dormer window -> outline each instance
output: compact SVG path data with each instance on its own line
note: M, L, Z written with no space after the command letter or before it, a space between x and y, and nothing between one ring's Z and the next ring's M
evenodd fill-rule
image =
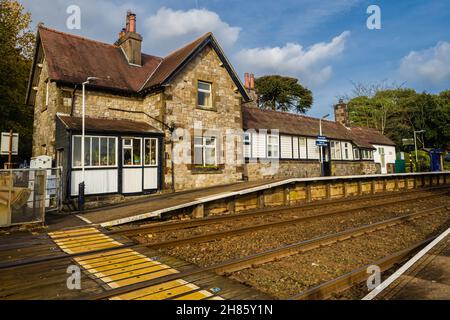
M207 82L199 81L198 82L198 106L201 108L212 108L212 84Z

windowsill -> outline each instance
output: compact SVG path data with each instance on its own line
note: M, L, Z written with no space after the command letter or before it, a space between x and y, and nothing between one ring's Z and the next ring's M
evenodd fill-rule
M214 107L199 106L198 105L196 109L197 109L205 111L210 111L217 112L217 109Z

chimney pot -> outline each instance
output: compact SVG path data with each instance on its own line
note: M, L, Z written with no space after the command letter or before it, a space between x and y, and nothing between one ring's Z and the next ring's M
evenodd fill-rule
M129 16L129 32L134 33L136 33L136 14L130 13Z
M253 90L255 89L255 78L253 73L251 74L250 75L250 89Z
M249 73L245 73L245 78L244 76L245 80L245 87L248 91L250 88Z

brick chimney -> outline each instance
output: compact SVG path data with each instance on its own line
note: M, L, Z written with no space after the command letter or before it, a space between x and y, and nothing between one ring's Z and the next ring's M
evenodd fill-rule
M258 99L258 97L255 90L255 77L253 73L251 74L249 73L245 73L244 80L244 85L247 92L252 101L246 104L249 107L257 107Z
M130 64L142 66L142 54L141 50L143 37L137 33L136 22L136 15L129 10L128 9L126 20L126 26L119 34L119 38L115 45L120 46L125 54L127 59Z
M349 127L350 125L348 112L347 105L342 99L340 99L338 104L334 106L335 116L335 120L336 122L341 124L346 127Z

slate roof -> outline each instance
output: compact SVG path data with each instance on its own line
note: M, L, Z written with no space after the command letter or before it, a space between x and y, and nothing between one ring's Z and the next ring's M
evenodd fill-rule
M120 46L105 43L62 32L40 25L38 29L38 39L41 43L49 69L49 78L54 81L72 84L80 84L91 76L102 78L89 86L99 88L123 91L133 93L142 93L148 90L164 85L167 80L183 67L186 62L202 48L209 44L215 48L236 85L246 101L250 100L246 91L213 35L209 32L183 47L164 57L142 54L142 67L129 64Z
M141 122L128 120L117 120L85 117L85 130L91 132L128 133L151 133L162 134L161 131L145 122ZM74 117L66 115L56 115L68 130L77 131L82 131L82 118L78 117Z
M291 113L268 110L264 110L253 107L243 107L243 116L244 130L251 129L278 129L281 134L286 134L311 137L318 137L320 129L319 119ZM360 148L365 148L374 149L373 144L390 145L395 145L395 143L375 129L354 127L347 128L339 123L333 121L323 120L322 125L323 135L331 139L351 141Z

